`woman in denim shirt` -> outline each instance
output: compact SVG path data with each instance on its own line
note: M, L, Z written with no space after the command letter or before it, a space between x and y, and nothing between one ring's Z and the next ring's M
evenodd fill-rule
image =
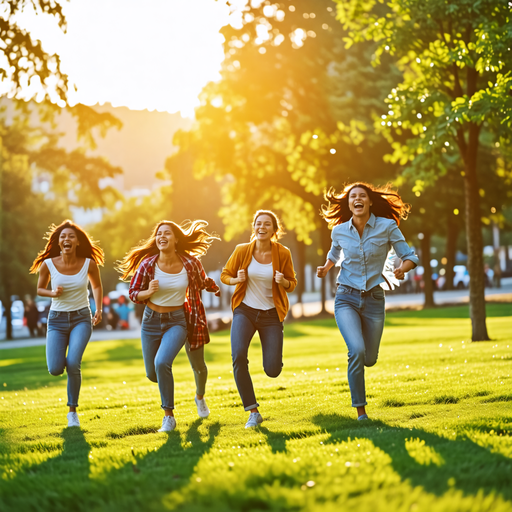
M385 317L384 291L380 285L386 280L382 274L389 249L393 248L403 263L393 272L396 278L402 280L407 272L415 267L420 261L408 245L398 227L400 220L407 218L410 208L389 186L377 188L365 183L354 183L347 186L338 195L332 188L324 195L329 205L323 208L322 215L332 229L332 245L325 264L317 268L317 276L321 278L339 261L342 252L341 268L337 280L337 289L335 301L335 320L348 348L348 380L352 398L352 406L357 408L358 420L368 419L365 408L367 404L365 390L364 367L376 364Z

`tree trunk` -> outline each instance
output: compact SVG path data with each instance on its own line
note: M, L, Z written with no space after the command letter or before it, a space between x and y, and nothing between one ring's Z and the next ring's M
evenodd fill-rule
M421 257L424 270L423 278L424 282L424 308L431 308L435 306L433 292L432 271L430 262L431 234L429 231L423 231L423 238L421 241Z
M294 266L296 270L297 276L297 285L295 289L297 296L297 302L302 304L303 300L303 294L305 290L305 281L306 249L306 245L298 239L296 245L297 251L295 255L295 259Z
M472 341L489 341L486 323L485 285L481 215L479 188L476 167L479 138L479 128L473 124L469 125L469 138L464 160L465 166L464 186L465 198L465 216L468 258L468 268L470 279L469 285L470 297L470 314L472 325Z
M444 287L445 290L454 290L454 282L455 274L454 267L456 263L457 240L459 233L459 227L457 221L453 220L453 214L448 217L447 234L446 257L447 258L446 271L446 279Z

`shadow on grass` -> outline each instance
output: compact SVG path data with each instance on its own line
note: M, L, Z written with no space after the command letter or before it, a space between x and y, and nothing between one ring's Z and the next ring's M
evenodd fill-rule
M0 480L0 511L5 512L38 512L49 509L53 512L84 511L102 511L161 510L163 497L189 484L198 462L211 448L220 430L220 423L209 424L202 436L199 427L203 420L199 419L192 423L183 438L177 430L164 434L167 439L161 447L153 451L138 452L135 437L131 454L131 461L120 467L115 467L104 473L100 471L91 479L91 466L94 462L91 447L85 439L83 430L76 428L66 429L59 435L65 439L60 454L38 465L33 465L23 470L14 478ZM34 446L34 451L42 451L40 443Z
M401 476L402 480L407 480L414 486L421 486L428 492L440 496L453 487L469 495L474 495L482 489L486 493L500 493L505 500L512 500L512 488L509 483L512 472L512 460L500 454L493 453L475 443L466 437L458 437L453 440L418 429L400 428L390 426L383 422L374 420L364 423L336 414L329 415L319 414L313 418L313 422L331 436L324 444L337 444L356 438L369 440L378 448L389 455L393 469ZM406 440L420 440L415 443L425 447L429 452L433 451L440 457L438 463L421 464L411 455L406 446Z
M11 511L38 512L45 509L62 510L76 510L76 504L81 498L76 485L69 481L69 476L73 474L73 481L86 481L89 476L89 455L91 448L84 436L84 432L79 428L66 428L56 437L62 437L64 441L60 454L47 460L40 464L34 464L24 470L16 469L20 472L13 479L4 479L0 484L0 511ZM22 453L48 453L60 448L49 442L30 445L20 445Z

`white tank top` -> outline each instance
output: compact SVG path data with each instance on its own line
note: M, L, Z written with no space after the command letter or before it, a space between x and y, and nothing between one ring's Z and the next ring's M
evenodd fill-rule
M87 289L88 283L88 270L91 259L87 258L81 270L76 275L65 275L58 272L50 257L45 262L50 272L52 289L55 290L58 286L62 286L64 292L58 297L52 298L51 310L58 311L66 311L66 312L79 310L89 306L88 293Z
M247 270L247 284L246 293L243 301L246 305L255 309L264 310L274 309L275 306L272 293L273 279L273 270L272 263L264 264L257 262L253 255L250 265Z
M155 279L159 281L159 289L148 299L155 305L166 307L175 307L183 305L185 301L186 293L189 284L188 279L188 275L184 267L178 274L170 274L163 271L159 268L157 263L155 263Z

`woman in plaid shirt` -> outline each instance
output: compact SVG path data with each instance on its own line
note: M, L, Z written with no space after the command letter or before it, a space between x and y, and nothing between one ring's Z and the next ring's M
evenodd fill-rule
M171 364L184 345L196 380L196 403L199 417L207 417L210 413L204 398L207 375L207 368L204 361L204 345L210 341L205 312L200 292L204 289L219 296L220 290L216 283L206 275L198 257L205 255L212 243L220 238L211 235L205 231L208 222L197 220L180 226L170 221L159 221L150 237L131 250L119 264L118 269L124 280L131 276L129 295L133 302L146 305L143 317L141 334L143 355L147 376L152 381L158 383L165 416L160 431L172 431L176 426L174 415L174 384Z

